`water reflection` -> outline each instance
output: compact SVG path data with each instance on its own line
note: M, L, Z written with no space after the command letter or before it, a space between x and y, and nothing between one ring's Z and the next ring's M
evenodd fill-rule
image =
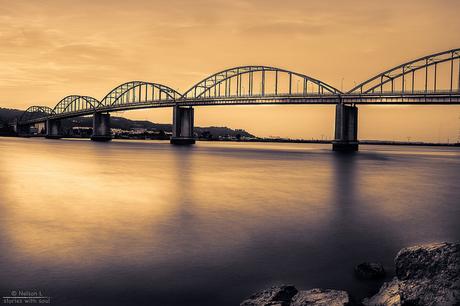
M123 305L133 303L141 305L234 305L252 292L276 283L295 283L300 288L323 287L346 289L360 297L374 288L354 280L351 270L358 261L377 260L391 266L392 257L399 247L425 240L458 240L458 189L455 184L460 179L459 151L433 148L363 148L357 155L333 155L328 146L296 144L199 143L193 147L171 147L168 142L117 141L101 144L87 141L27 139L1 139L0 145L0 289L3 294L12 288L43 287L61 305Z

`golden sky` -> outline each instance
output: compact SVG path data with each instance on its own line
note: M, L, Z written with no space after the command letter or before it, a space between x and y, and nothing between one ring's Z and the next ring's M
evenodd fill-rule
M132 0L127 1L69 0L0 0L0 106L24 109L33 104L53 106L63 97L70 94L89 95L99 99L119 84L133 80L143 80L165 84L182 92L210 74L231 67L243 65L266 65L284 68L317 78L337 88L346 90L375 74L411 59L460 46L460 2L456 0L345 1L341 0L318 1L302 0L170 0L166 1ZM332 137L334 112L333 107L297 106L214 106L196 108L196 125L215 125L242 128L261 136L271 135L310 138ZM460 107L369 106L360 108L360 122L359 138L364 139L398 139L454 141L460 133ZM121 113L124 117L162 122L172 122L171 109L151 109Z

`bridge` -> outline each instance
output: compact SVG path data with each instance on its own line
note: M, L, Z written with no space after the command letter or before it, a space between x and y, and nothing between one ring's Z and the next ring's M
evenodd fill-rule
M345 93L322 81L300 73L268 66L242 66L221 71L205 78L194 85L184 93L180 93L168 86L153 82L133 81L119 85L100 100L89 96L71 95L64 98L52 108L45 106L31 106L17 119L16 128L19 135L26 135L30 133L30 127L37 124L44 124L47 138L62 138L61 120L81 116L93 116L93 133L91 139L97 141L107 141L111 139L110 120L110 112L139 109L173 107L173 126L171 144L195 144L194 131L194 107L218 105L252 105L265 104L286 105L301 104L324 105L336 105L333 149L339 151L358 151L358 105L389 105L393 104L408 105L460 105L460 47L415 59L380 73L359 84Z

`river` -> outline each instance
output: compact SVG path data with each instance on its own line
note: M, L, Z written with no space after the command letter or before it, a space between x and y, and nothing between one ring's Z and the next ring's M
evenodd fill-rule
M353 267L363 261L380 261L392 275L394 257L399 248L423 242L460 240L460 148L396 146L362 146L356 154L338 154L330 151L330 145L310 144L231 143L199 142L191 147L177 147L161 141L113 141L109 143L97 143L86 140L48 140L40 138L0 138L0 295L7 296L18 290L40 290L55 305L205 305L219 306L236 305L255 291L277 284L294 284L299 290L316 287L348 290L357 300L378 290L380 282L358 281L353 274Z

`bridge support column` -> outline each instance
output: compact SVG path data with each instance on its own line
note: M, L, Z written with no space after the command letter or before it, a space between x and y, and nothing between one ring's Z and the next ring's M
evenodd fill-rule
M46 135L45 137L49 139L58 139L62 138L62 134L61 121L56 119L48 119L46 122Z
M91 140L96 141L110 141L112 138L110 123L110 114L108 113L100 113L96 112L93 116L93 133L91 137Z
M195 143L194 132L194 109L191 107L175 106L173 110L173 117L172 136L170 142L171 144L180 145L189 145Z
M355 106L346 105L341 103L336 106L335 133L335 139L332 144L333 150L336 151L342 151L347 152L358 151L358 140L357 136L358 128L358 108Z

